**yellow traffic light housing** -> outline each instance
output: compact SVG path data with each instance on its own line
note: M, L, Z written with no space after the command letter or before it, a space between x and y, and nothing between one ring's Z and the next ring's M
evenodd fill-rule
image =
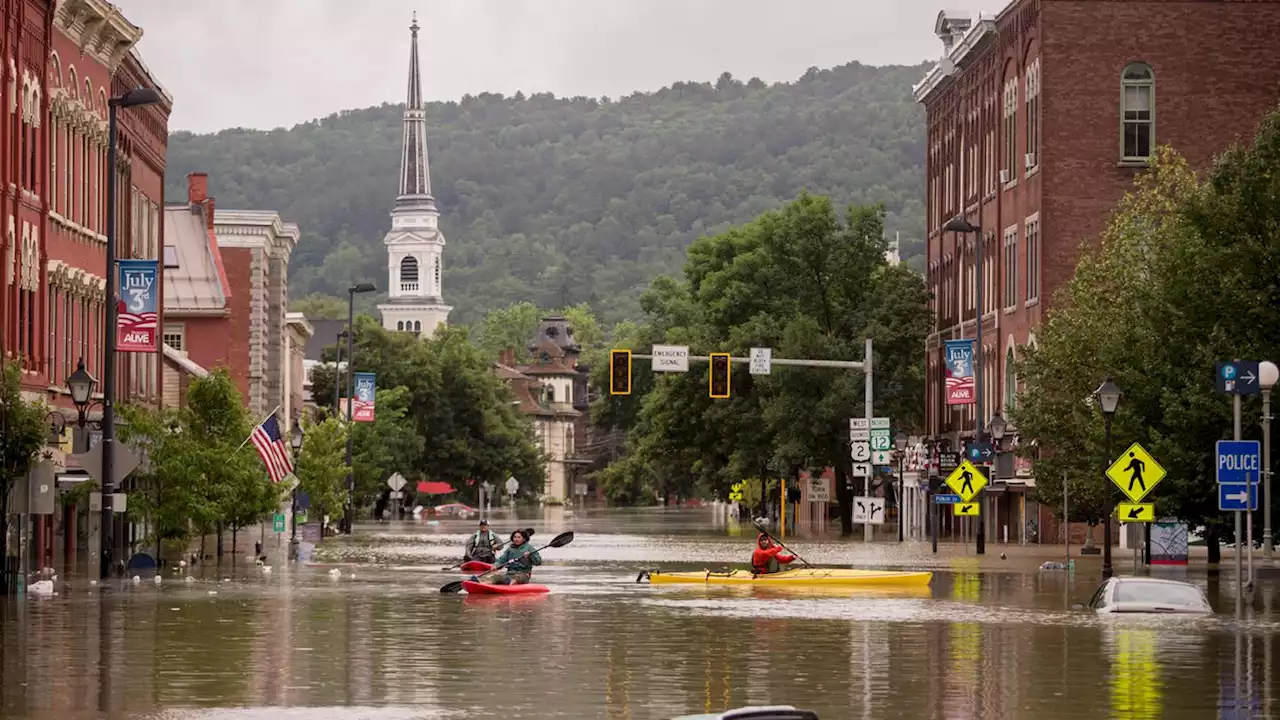
M725 399L730 397L731 385L730 381L731 369L730 353L710 353L709 394L712 399Z
M630 395L632 391L631 356L631 350L612 350L610 356L610 395Z

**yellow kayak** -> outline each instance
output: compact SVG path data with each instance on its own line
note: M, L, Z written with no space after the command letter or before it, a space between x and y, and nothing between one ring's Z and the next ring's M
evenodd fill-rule
M932 573L927 571L888 571L833 568L798 568L759 576L747 570L683 572L648 571L642 575L647 575L651 584L697 583L702 584L771 586L769 585L809 586L926 586L931 582Z

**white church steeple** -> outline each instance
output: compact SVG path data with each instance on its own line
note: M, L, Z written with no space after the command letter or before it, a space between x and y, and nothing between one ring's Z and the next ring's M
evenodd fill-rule
M391 215L393 227L383 240L388 249L389 295L387 302L379 305L384 327L389 330L434 333L439 325L446 324L451 307L444 304L442 289L442 255L446 240L438 228L439 213L432 193L426 137L426 120L422 97L418 42L419 27L415 13L410 27L411 41L407 100L404 114L402 150L398 195Z

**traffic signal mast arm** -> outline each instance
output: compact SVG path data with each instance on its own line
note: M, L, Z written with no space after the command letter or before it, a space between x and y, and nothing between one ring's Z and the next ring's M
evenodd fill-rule
M867 364L863 361L809 360L772 358L771 363L775 365L851 369L864 369ZM730 357L730 363L750 364L750 357ZM710 362L710 356L699 356L691 355L687 357L691 361ZM630 358L640 360L652 360L653 356L649 354L632 354Z

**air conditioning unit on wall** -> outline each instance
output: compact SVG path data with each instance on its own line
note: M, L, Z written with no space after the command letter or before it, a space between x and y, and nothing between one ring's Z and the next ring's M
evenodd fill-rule
M1000 184L1007 184L1010 180L1010 171L1006 169L1002 169L999 173Z
M1036 166L1036 153L1030 152L1025 154L1024 159L1025 163L1025 167L1029 169Z

